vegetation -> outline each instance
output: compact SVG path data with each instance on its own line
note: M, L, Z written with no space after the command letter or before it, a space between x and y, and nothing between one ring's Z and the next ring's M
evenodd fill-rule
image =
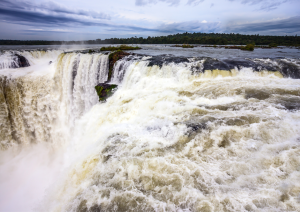
M192 45L186 44L182 44L184 45L175 45L171 47L176 47L189 48L194 48L194 46Z
M241 49L241 46L225 46L225 49Z
M232 33L228 34L222 33L190 33L186 32L186 33L163 36L149 37L145 38L141 37L121 38L113 38L102 40L101 39L81 41L47 41L35 40L31 41L9 40L0 40L0 45L59 45L66 44L64 45L83 44L187 44L222 45L245 45L250 43L258 45L265 45L276 44L280 46L300 46L300 37L296 35L297 36L273 36L251 35L245 35Z
M275 47L279 46L275 43L270 43L272 44L269 44L269 47L273 48L271 47Z
M142 48L136 46L136 47L129 46L125 45L121 45L116 47L113 46L103 47L99 50L102 51L110 51L125 50L138 50Z
M245 46L243 46L239 49L249 51L254 51L254 45L252 44L248 44Z
M113 84L112 84L101 83L96 86L95 87L97 93L99 97L99 101L106 101L106 99L112 95L114 91L118 86Z

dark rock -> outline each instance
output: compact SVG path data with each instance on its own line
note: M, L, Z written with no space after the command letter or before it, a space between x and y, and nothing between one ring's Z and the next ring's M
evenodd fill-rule
M157 55L159 56L154 56L148 60L151 62L147 65L149 66L153 66L156 65L160 67L160 69L163 65L164 64L174 63L176 64L185 62L189 62L188 58L184 57L176 57L173 55Z
M16 65L15 63L12 68L16 68L25 67L31 66L30 65L27 59L23 56L18 54L14 54L15 58Z
M284 61L285 60L278 60L277 62L279 63L281 70L280 69L281 74L285 77L289 77L295 79L300 79L300 70L299 66L296 65L292 63Z
M99 101L106 101L106 99L112 95L115 91L118 86L114 84L100 83L96 86L95 87L96 91L99 97Z
M207 58L204 63L203 65L204 65L203 71L208 70L227 70L229 71L235 68L241 69L244 68L251 68L255 71L259 71L263 70L272 71L274 72L279 70L279 67L275 67L268 64L260 63L256 63L250 60L236 59L232 60L228 59L224 60L220 60L211 58Z
M208 70L230 70L230 68L225 62L215 59L211 58L207 58L203 64L204 68L203 67L203 71Z
M108 81L107 79L106 83L110 82L112 75L114 64L119 60L129 55L130 55L130 53L124 52L120 50L114 52L110 54L109 55L109 66Z
M248 68L251 67L255 70L257 70L257 64L254 63L254 62L246 60L239 60L235 59L237 60L224 60L224 62L228 65L229 69L234 69L236 66L239 70L240 69L244 67Z

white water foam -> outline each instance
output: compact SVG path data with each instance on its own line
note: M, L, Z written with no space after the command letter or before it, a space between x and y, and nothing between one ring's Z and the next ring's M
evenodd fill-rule
M49 134L55 138L45 149L43 142L33 148L29 145L16 155L7 150L1 159L1 197L4 197L8 190L17 191L3 209L19 209L11 204L22 198L22 205L29 210L34 207L41 211L296 211L300 209L300 155L300 115L299 111L300 83L298 79L283 78L279 72L256 72L249 68L228 71L214 70L201 73L192 73L190 69L198 61L192 61L192 65L172 63L168 65L148 67L149 61L144 60L120 61L115 65L112 82L119 84L118 91L104 103L97 103L97 96L93 89L96 84L107 80L108 64L108 55L68 53L59 56L45 76L52 85L50 90L44 89L52 95L41 99L42 102L48 100L57 107L55 114L59 114L60 125L53 127L62 134ZM20 81L20 85L27 88L25 98L32 99L33 88L39 76L28 71L28 84L17 72L13 78ZM31 173L36 183L27 179L19 188L14 188L15 184L28 169L28 179ZM45 117L45 112L28 109L23 117ZM31 200L21 197L29 188L32 193ZM47 198L40 198L50 184L52 189L46 192ZM51 165L35 174L35 170L42 170L46 163ZM29 126L42 126L40 121ZM66 145L59 145L63 136ZM35 204L43 199L39 207ZM29 78L35 83L29 84ZM28 163L28 168L21 163ZM29 67L18 71L29 70Z
M95 105L78 123L72 146L67 153L70 165L69 171L51 198L57 200L46 206L55 211L213 211L281 211L286 210L295 211L300 208L299 196L300 186L298 180L300 176L299 149L300 125L299 121L300 115L298 111L288 111L283 106L284 102L272 102L276 95L299 98L300 80L283 79L271 73L259 73L246 69L236 73L232 76L225 76L208 73L196 75L191 75L189 68L175 64L161 67L148 67L145 60L129 65L123 82L117 92L104 104ZM260 91L268 93L268 97L256 92Z

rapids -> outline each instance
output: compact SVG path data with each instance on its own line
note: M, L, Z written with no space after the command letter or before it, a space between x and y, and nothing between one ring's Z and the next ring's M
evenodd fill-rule
M111 83L118 84L118 90L105 102L99 102L94 86L106 82L109 68L108 55L102 53L70 52L66 53L60 50L34 51L6 51L0 55L0 64L5 64L0 71L0 138L1 142L0 169L0 211L180 211L300 211L300 77L299 58L229 58L189 57L166 55L130 55L120 60L114 65ZM30 62L30 67L12 69L10 65L13 60L11 56L17 52Z

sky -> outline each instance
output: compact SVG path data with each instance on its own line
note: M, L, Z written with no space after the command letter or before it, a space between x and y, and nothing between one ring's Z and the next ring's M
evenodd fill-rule
M187 32L220 33L258 34L263 35L300 35L300 0L52 0L0 0L0 39L35 40L89 40L111 38L117 37L118 38L159 36Z

